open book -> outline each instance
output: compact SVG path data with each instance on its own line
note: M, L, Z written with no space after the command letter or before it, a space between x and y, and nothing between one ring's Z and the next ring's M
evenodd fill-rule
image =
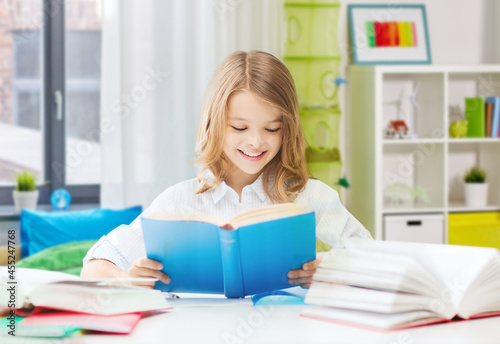
M141 312L165 309L170 307L162 293L158 291L135 286L112 284L107 283L115 280L83 280L76 276L59 272L48 271L35 269L19 268L15 270L15 280L10 280L4 266L0 274L0 311L4 312L13 309L40 307L58 310L100 315L112 315Z
M315 221L314 212L299 203L284 203L249 210L238 215L227 221L209 215L201 214L156 213L142 219L142 227L147 256L162 263L166 274L170 276L172 282L166 285L159 281L154 286L162 291L223 294L229 297L239 297L289 287L287 275L288 271L300 268L305 263L315 259Z
M388 329L398 329L446 321L458 317L464 319L496 315L500 315L500 252L494 248L379 241L362 239L351 239L346 242L346 249L338 250L332 255L322 261L313 278L313 282L304 302L320 307L309 306L303 311L303 316L346 323L350 323L369 328Z

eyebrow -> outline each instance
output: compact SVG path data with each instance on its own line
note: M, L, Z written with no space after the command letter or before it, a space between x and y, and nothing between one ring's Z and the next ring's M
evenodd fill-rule
M241 121L247 121L246 119L238 117L229 117L228 120ZM282 118L280 117L281 118L277 118L274 120L267 122L267 124L273 123L282 122Z

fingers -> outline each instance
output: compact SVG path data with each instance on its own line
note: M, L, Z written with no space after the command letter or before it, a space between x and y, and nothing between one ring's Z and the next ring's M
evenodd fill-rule
M145 258L140 258L135 261L130 269L129 268L128 274L130 277L149 278L156 278L166 284L170 283L170 278L164 273L161 270L163 267L161 263L157 261L151 259ZM138 282L133 284L136 285L151 288L155 285L156 281L152 281L150 282Z
M311 270L297 269L298 270L293 270L289 272L288 272L287 276L290 278L310 277L314 274L315 270Z
M312 281L312 278L318 266L321 261L321 257L314 260L303 264L302 269L293 270L288 273L289 284L294 285L300 284L302 288L309 288Z
M310 285L312 281L312 276L307 277L293 278L288 281L290 285L299 285L304 288L306 288L305 285Z
M322 258L318 258L314 260L303 264L303 265L301 269L293 270L288 273L288 277L290 278L294 278L312 276L315 272Z
M164 267L163 266L160 262L150 259L146 258L140 258L135 261L134 261L133 265L134 265L141 268L147 268L156 270L160 270Z
M132 268L129 271L130 278L131 277L156 278L167 284L170 283L170 279L166 274L161 271L147 268ZM147 283L147 284L151 283L154 285L155 281L151 282L140 282L143 283Z
M318 258L312 261L305 263L302 267L302 269L307 270L314 270L318 267L320 262L321 262L322 258L323 257L318 257Z

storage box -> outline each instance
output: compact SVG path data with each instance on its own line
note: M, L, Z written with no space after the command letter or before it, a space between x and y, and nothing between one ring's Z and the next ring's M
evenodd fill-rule
M466 213L448 214L448 244L475 246L492 247L500 249L500 212L484 212L480 213Z
M290 71L295 83L299 104L300 108L338 108L337 86L335 81L339 74L340 58L295 58L285 57L284 59L287 66Z
M390 241L403 241L427 243L443 244L444 240L444 214L406 214L404 215L388 215L384 216L384 239Z
M340 119L340 111L336 110L303 110L300 114L304 134L309 147L318 152L324 152L338 148Z
M298 57L315 56L332 57L340 55L337 37L338 30L337 27L340 4L336 1L308 2L295 3L287 1L285 7L287 18L287 40L286 55Z
M338 161L333 161L331 162L309 162L307 165L312 176L323 182L334 189L340 194L340 187L337 183L341 176L342 168L342 162Z

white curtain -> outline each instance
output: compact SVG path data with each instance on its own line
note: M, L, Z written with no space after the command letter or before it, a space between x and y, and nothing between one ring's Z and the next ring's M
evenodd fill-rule
M263 49L281 58L283 49L283 0L105 0L102 3L102 61L101 124L102 162L101 207L119 208L139 204L146 206L166 188L180 181L197 176L197 172L190 162L194 149L202 98L209 81L219 63L230 53L237 50Z

